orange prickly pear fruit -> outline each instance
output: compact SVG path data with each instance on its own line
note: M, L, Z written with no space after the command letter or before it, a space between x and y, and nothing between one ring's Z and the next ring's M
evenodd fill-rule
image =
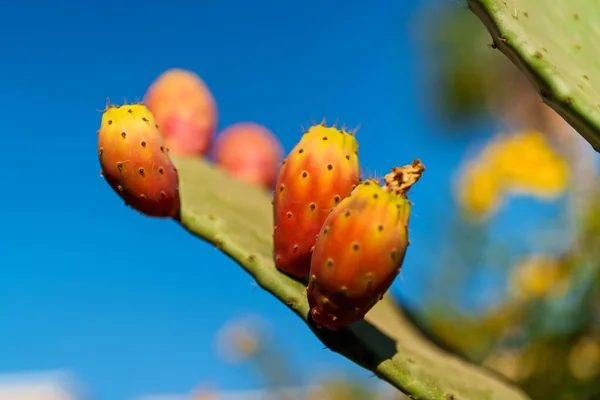
M265 127L255 123L246 122L231 125L224 129L216 138L213 150L213 157L218 166L237 179L269 189L273 187L283 155L282 147L277 137Z
M279 270L298 278L303 278L308 275L312 249L315 243L316 236L330 212L341 200L345 198L360 181L358 154L358 143L352 133L319 124L311 127L284 160L277 179L274 194L274 242L275 264Z
M312 256L309 281L307 293L312 318L317 324L330 330L336 330L359 320L380 300L391 285L400 271L408 245L408 225L411 205L406 196L407 191L420 177L425 168L420 161L415 160L412 165L396 168L385 177L385 185L380 187L376 180L364 180L328 215L319 233Z
M145 93L144 102L153 114L167 145L171 150L173 154L184 156L205 156L209 151L213 139L216 133L218 116L217 104L212 93L206 83L194 72L178 68L173 68L167 70L154 80Z
M157 127L151 112L142 103L119 106L110 106L104 111L98 132L98 153L103 177L115 192L132 208L145 215L155 217L173 217L178 213L180 205L178 173L170 158L162 136Z

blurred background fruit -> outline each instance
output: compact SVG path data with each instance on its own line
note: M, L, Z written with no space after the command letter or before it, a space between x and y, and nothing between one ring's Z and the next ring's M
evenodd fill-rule
M196 73L183 69L173 68L164 72L151 84L146 93L144 99L145 104L152 112L170 150L174 154L185 156L202 156L208 152L217 128L218 115L216 102L206 83Z
M213 159L221 168L237 179L261 186L265 188L272 188L276 179L283 157L283 149L277 137L267 128L256 123L248 122L240 122L227 127L216 136L213 152Z

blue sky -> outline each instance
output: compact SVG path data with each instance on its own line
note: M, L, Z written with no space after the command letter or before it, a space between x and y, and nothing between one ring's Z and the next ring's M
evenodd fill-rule
M327 365L370 376L321 346L300 320L277 301L253 286L252 278L214 248L189 235L172 222L145 218L124 207L100 177L96 149L96 133L107 97L116 103L141 99L148 85L166 68L181 67L195 71L207 82L218 103L221 128L238 121L256 121L275 131L288 152L299 138L301 125L325 117L354 126L359 124L360 159L367 173L381 173L419 157L427 167L425 178L413 189L412 243L402 274L394 288L407 298L418 299L437 232L435 216L450 208L449 172L460 159L464 144L431 135L435 127L418 100L422 90L414 84L421 60L410 38L408 24L417 0L369 2L351 0L342 3L330 0L295 2L225 0L218 2L167 1L25 1L4 3L0 8L0 93L2 157L0 207L5 211L2 220L5 234L0 242L0 372L65 368L76 372L100 399L118 400L155 392L183 392L202 382L229 389L253 388L259 383L246 367L232 367L221 362L214 350L214 333L230 318L254 312L271 321L278 344L291 352L300 383L307 381L320 366Z

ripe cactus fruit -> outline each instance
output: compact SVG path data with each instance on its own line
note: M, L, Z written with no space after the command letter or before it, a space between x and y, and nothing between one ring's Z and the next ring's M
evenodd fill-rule
M421 177L424 167L418 159L410 165L393 169L393 172L385 176L385 186L379 186L377 180L365 180L358 185L349 196L340 202L326 219L321 229L313 251L307 294L312 318L317 324L330 330L337 330L361 319L382 298L400 271L408 244L408 225L411 205L406 196L408 189Z
M237 179L270 189L272 188L276 180L279 166L283 157L283 149L277 137L265 127L254 123L236 123L223 130L217 137L213 151L215 162L224 170Z
M104 111L98 132L98 154L103 176L115 192L132 208L148 216L157 217L173 217L178 213L180 205L178 173L171 161L166 147L151 112L142 103L119 106L110 106Z
M157 78L150 86L145 94L144 101L148 108L153 114L167 145L171 150L173 154L184 156L203 156L208 152L217 127L217 107L213 96L205 82L195 73L182 69L174 68L166 71Z
M358 154L358 143L352 133L319 123L308 130L283 162L276 182L273 205L275 222L273 238L274 242L275 263L279 270L298 278L307 277L310 267L311 252L315 242L316 236L327 216L336 205L347 196L360 181Z

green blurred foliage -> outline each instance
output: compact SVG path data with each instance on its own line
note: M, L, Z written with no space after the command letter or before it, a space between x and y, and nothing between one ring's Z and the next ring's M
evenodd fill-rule
M523 227L514 227L515 237L511 232L493 235L496 218L474 221L466 219L461 213L440 223L444 230L444 245L437 249L436 265L441 265L426 283L430 294L420 310L409 312L411 318L433 341L463 357L496 371L506 379L516 382L535 400L600 400L600 208L593 206L600 203L600 186L596 169L596 155L567 124L539 100L530 84L510 62L491 46L490 36L479 20L465 9L453 5L446 7L427 6L416 18L417 36L426 38L420 44L425 46L430 66L423 71L430 93L428 106L433 106L442 121L452 124L484 116L509 134L539 129L570 165L573 179L563 196L549 203L556 211L555 218L537 226L527 228L531 243L524 243ZM477 291L494 292L494 300L481 307L473 307L479 301L476 295L464 296ZM475 276L484 276L496 284L483 286ZM510 214L512 202L508 201L497 213ZM514 154L514 162L518 163L523 154ZM428 23L424 22L423 14L428 14Z
M424 106L437 117L439 121L446 123L448 128L441 133L451 133L464 132L460 129L465 123L483 118L500 119L510 125L524 123L533 127L538 127L540 117L537 105L539 97L519 70L498 51L494 49L491 37L481 22L473 13L453 2L425 4L413 19L412 33L418 48L424 51L424 62L420 62L418 73L425 91L426 102Z

